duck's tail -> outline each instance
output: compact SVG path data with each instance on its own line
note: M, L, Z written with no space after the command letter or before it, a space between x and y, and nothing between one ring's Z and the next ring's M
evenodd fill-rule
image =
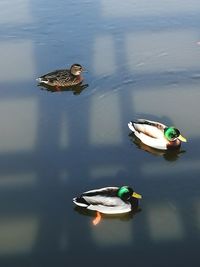
M40 83L42 82L42 77L41 79L40 77L35 80Z
M134 122L130 121L128 124L129 129L135 133L136 129L134 127Z
M39 83L43 83L48 84L50 82L48 80L41 77L40 77L35 80Z
M74 205L75 204L78 206L83 207L87 207L88 205L88 203L83 199L85 198L80 197L77 197L73 198Z

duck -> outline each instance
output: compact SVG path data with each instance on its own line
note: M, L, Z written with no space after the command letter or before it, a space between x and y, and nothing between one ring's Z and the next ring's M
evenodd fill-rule
M89 210L96 211L96 216L94 220L93 219L93 224L96 225L100 222L101 218L101 213L106 214L121 214L131 212L136 204L138 203L138 199L140 199L143 197L141 195L137 193L129 186L123 185L125 186L117 187L107 187L96 189L91 190L84 192L79 196L73 198L73 203L78 206L81 207L85 208Z
M56 70L52 72L50 72L36 79L38 82L38 83L42 85L42 84L50 86L59 88L60 87L67 87L76 85L80 84L83 80L83 78L81 75L81 74L84 70L84 68L79 64L74 64L72 65L71 65L70 69L64 69Z
M128 124L129 129L134 133L136 137L140 139L141 142L150 147L161 150L167 150L175 148L180 148L181 144L181 142L187 142L187 139L181 135L179 130L173 126L169 126L169 127L162 123L145 119L139 119L135 121L130 121Z

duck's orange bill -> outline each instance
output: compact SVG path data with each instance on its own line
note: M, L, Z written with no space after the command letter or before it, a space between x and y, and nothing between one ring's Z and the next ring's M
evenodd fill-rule
M139 194L135 192L132 194L132 197L139 199L142 199L142 195Z
M95 219L93 221L93 225L97 225L101 220L101 216L100 212L97 212L96 215Z
M185 138L181 135L180 136L179 134L178 139L183 142L187 142L187 139Z

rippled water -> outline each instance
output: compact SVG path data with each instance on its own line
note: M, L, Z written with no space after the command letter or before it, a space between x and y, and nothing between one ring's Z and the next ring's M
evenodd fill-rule
M154 1L83 0L73 1L1 0L0 7L0 159L0 266L84 266L121 265L138 266L199 266L198 246L200 237L200 220L199 171L200 167L199 150L200 126L199 118L200 80L200 36L199 32L200 18L200 6L197 0ZM73 197L86 190L107 186L115 186L124 184L132 185L143 197L137 213L119 217L104 216L102 221L96 228L92 224L93 214L75 208L72 202ZM155 151L138 143L130 133L127 124L129 120L140 117L160 121L166 124L177 126L188 140L178 153L164 153ZM81 63L89 72L84 74L86 87L56 92L52 92L37 86L35 78L49 71L70 66L73 63Z

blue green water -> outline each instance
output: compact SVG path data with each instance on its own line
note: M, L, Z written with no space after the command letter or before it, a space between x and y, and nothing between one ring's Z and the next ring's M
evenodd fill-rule
M80 0L75 1L3 0L0 3L0 255L0 266L28 267L43 266L94 266L110 265L118 267L123 265L148 266L199 266L200 216L199 175L200 163L199 152L200 130L199 114L200 84L200 35L199 31L200 17L200 7L197 0L185 1L156 1ZM138 213L112 218L106 215L97 227L92 226L93 214L75 208L71 198L84 191L100 187L124 185L131 185L143 197ZM127 124L130 120L140 117L158 121L170 125L175 125L189 141L183 144L179 153L158 153L138 144L130 134ZM55 92L48 91L37 86L35 79L42 74L56 69L68 67L74 63L82 64L88 71L84 76L85 88Z

